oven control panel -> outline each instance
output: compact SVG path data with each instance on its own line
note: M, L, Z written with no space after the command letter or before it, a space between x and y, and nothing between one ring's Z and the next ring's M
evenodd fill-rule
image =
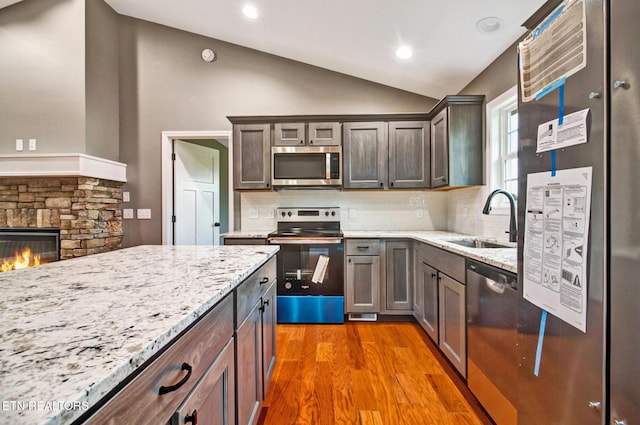
M328 208L276 208L276 220L279 222L295 221L296 222L303 222L307 221L312 222L340 222L340 207L330 207Z

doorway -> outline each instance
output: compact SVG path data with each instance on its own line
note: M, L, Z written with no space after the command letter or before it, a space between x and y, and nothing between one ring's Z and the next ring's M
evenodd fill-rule
M162 236L163 244L174 245L220 245L219 235L233 229L233 203L230 198L232 183L231 179L232 171L231 132L162 132Z

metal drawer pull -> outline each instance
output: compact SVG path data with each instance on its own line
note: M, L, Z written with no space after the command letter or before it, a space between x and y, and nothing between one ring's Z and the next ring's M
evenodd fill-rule
M367 246L357 246L357 249L368 249L371 247Z
M267 305L268 307L269 303L269 300L267 299L265 300L264 301L264 305Z
M197 410L194 409L194 410L190 415L188 414L185 416L184 423L192 423L193 425L197 425L198 421L197 420Z
M269 278L267 277L265 277L261 279L259 283L261 285L265 284L269 282Z
M191 375L192 371L192 366L185 362L183 362L181 366L181 370L186 370L187 374L176 384L171 386L160 386L159 391L159 395L163 395L174 391L178 389L187 382Z

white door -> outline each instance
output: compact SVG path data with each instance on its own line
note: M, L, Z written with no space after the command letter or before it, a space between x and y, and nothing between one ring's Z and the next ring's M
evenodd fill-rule
M219 218L219 198L220 194L219 179L219 151L214 149L179 140L174 140L174 151L175 155L174 174L175 211L176 220L174 229L174 241L176 245L219 245Z

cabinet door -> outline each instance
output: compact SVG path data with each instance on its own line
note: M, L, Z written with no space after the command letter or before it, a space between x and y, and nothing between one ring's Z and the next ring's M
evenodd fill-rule
M465 285L462 284L444 274L439 273L438 278L439 283L440 325L440 347L443 352L463 376L466 376L466 317L465 310L466 306Z
M234 158L234 189L271 189L270 172L270 124L243 124L234 126L233 146L234 150L233 154Z
M170 421L171 425L193 424L200 423L211 425L235 425L235 385L234 362L234 342L233 337L216 360L211 365L203 377L175 413Z
M305 123L276 123L274 126L274 140L273 144L276 146L301 146L306 145L305 128Z
M380 313L380 256L347 256L347 272L346 295L347 313Z
M386 310L401 310L410 311L412 308L412 276L412 246L411 242L386 242Z
M245 425L254 424L257 419L262 398L262 349L261 344L262 334L260 301L253 308L245 320L237 329L237 366L236 370L237 380L237 413L238 425Z
M277 321L276 313L277 309L276 303L277 297L276 285L275 281L266 292L262 299L262 335L263 389L263 400L266 396L276 361L276 343Z
M430 131L429 122L389 122L389 188L429 188L431 183L430 176Z
M420 243L416 242L413 245L414 258L413 273L414 278L412 279L413 285L413 304L412 308L414 317L419 324L423 314L424 304L424 286L420 280L421 274L421 256L419 255L420 251Z
M343 187L349 189L381 189L386 187L387 183L388 152L387 139L387 124L383 122L360 122L343 124Z
M445 108L434 117L431 122L431 187L433 188L448 185L448 164L449 160L448 149L448 108Z
M420 273L419 280L422 285L423 307L422 317L420 318L419 322L422 327L435 343L438 343L439 338L439 334L438 294L438 271L423 261L421 261L420 268Z
M339 122L313 122L308 124L309 135L308 136L308 144L315 146L338 146L342 144L342 136Z

